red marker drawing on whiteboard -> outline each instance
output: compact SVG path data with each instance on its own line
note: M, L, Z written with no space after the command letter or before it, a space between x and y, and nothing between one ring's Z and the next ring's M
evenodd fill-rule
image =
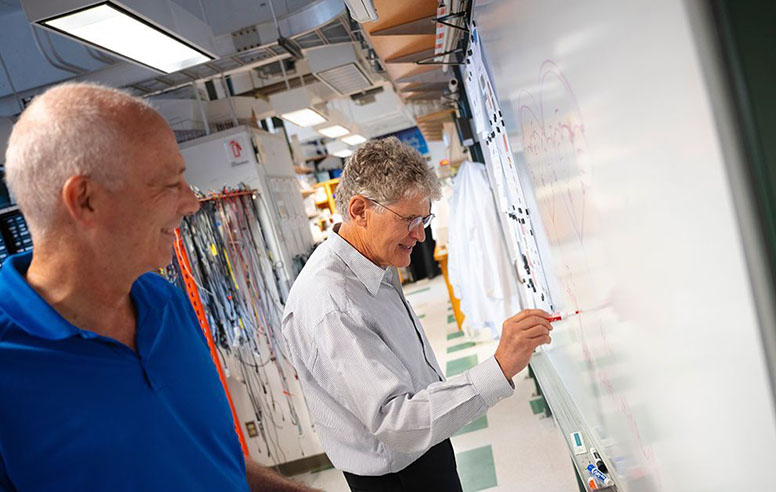
M559 321L568 317L579 314L582 312L579 310L575 310L577 311L562 312L551 315L551 317L547 319L550 322L554 322Z

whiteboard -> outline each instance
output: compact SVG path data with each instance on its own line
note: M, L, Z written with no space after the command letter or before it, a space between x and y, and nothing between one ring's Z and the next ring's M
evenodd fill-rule
M707 62L709 48L700 39L695 3L664 0L593 0L584 2L492 0L476 2L474 13L485 61L501 111L514 168L483 145L501 212L509 214L511 186L522 186L549 300L555 310L583 310L582 314L554 324L553 343L545 352L581 416L610 461L619 488L626 491L662 491L771 490L776 482L776 423L749 268L744 252L749 237L741 234L729 173L730 166L740 165L722 142L735 141L712 89L717 84ZM473 102L474 122L487 120L487 102Z

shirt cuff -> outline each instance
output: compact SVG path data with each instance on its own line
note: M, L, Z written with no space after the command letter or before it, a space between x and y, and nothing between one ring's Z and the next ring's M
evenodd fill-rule
M494 356L469 370L469 377L476 390L484 400L488 407L492 406L502 399L512 395L514 392L514 384L506 378Z

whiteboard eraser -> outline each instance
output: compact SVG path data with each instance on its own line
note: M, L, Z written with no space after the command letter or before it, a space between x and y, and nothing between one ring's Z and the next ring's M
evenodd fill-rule
M570 433L572 447L575 455L579 455L584 454L588 451L584 443L581 433L577 432Z

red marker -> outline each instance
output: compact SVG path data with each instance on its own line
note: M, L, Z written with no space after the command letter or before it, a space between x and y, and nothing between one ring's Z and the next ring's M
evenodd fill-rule
M555 322L577 314L580 314L581 310L575 310L577 311L569 312L562 312L551 315L551 317L547 319L550 322Z

